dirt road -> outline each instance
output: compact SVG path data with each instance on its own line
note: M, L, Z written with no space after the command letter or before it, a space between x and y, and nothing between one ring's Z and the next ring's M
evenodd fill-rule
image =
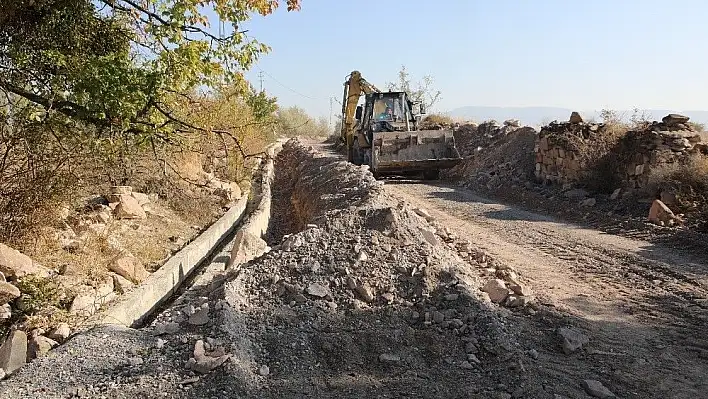
M558 343L548 341L546 334L533 334L569 322L591 332L589 350L581 355L569 358L549 356L540 373L550 376L575 376L579 378L590 369L603 374L615 385L624 385L638 397L694 398L708 396L708 338L705 334L708 318L708 268L705 257L677 254L645 242L633 240L559 222L545 216L523 211L481 198L471 192L440 184L388 181L386 191L415 206L426 209L443 225L462 237L467 238L499 261L512 267L531 282L540 304L552 314L548 317L534 317L519 321L519 328L525 329L532 347L535 335L539 337L534 344L551 348Z

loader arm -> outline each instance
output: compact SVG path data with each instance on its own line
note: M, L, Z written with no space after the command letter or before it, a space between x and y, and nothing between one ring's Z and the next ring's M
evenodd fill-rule
M361 95L381 92L378 88L366 81L361 75L360 71L353 71L348 77L344 84L344 96L342 106L343 123L341 128L340 139L347 144L347 149L351 146L353 138L353 133L355 125L355 114L358 102Z

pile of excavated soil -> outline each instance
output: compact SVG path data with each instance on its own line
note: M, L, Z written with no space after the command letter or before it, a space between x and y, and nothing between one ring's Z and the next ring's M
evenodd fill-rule
M468 182L473 182L483 184L497 185L506 182L522 183L533 179L535 165L534 150L537 133L533 128L527 127L519 128L508 132L502 127L490 127L482 128L488 125L483 124L478 128L476 133L466 139L468 148L474 148L461 164L447 172L448 177L461 178Z
M279 213L289 215L288 224L270 226L283 237L266 256L241 268L238 277L224 286L225 298L231 306L226 312L226 329L243 350L235 355L242 366L243 389L255 397L395 397L410 395L422 397L494 396L500 394L499 382L484 377L482 363L494 364L519 355L512 335L507 332L479 289L477 254L465 243L446 235L399 201L383 194L382 186L363 168L329 158L318 158L303 148L291 143L278 156L276 181L290 183L276 185ZM268 378L249 378L247 370L258 370L264 365L269 368ZM474 383L459 384L459 380L479 379ZM511 378L503 382L507 388L515 380ZM303 226L305 230L290 234ZM461 257L458 247L465 251Z

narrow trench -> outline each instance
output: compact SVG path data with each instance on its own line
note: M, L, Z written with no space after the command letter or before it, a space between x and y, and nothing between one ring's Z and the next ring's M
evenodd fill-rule
M300 220L291 201L293 190L295 183L293 174L289 173L281 158L276 158L274 178L271 189L271 213L268 228L265 239L269 246L273 246L279 244L282 240L283 236L298 232L301 228L304 222Z

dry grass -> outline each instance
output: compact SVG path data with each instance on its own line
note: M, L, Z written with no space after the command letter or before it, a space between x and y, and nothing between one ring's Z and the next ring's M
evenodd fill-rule
M649 173L649 183L647 186L647 194L654 195L662 191L669 191L675 193L677 198L678 204L684 211L695 207L696 202L705 202L708 198L708 157L701 155L694 155L685 162L681 164L673 163L654 168Z
M688 224L696 230L708 232L708 157L698 154L688 159L684 164L666 164L662 167L654 168L649 172L649 181L644 194L654 197L664 191L675 194L676 203L670 206L674 212L684 214Z
M27 254L41 264L48 265L59 270L71 269L70 274L81 276L82 282L95 283L102 282L108 272L107 266L112 259L124 250L141 259L148 269L154 270L172 253L177 239L185 243L196 233L191 224L166 206L151 203L147 219L141 220L112 220L101 229L96 231L90 230L82 235L81 244L69 250L62 248L54 236L59 231L48 227L43 237L35 241L33 246L27 249Z
M586 171L586 183L591 190L604 193L609 193L617 187L619 183L617 174L617 170L622 163L620 148L629 128L628 126L620 123L608 123L596 134L589 139L582 139L572 136L567 138L572 141L573 147L579 157L579 161L582 169Z

